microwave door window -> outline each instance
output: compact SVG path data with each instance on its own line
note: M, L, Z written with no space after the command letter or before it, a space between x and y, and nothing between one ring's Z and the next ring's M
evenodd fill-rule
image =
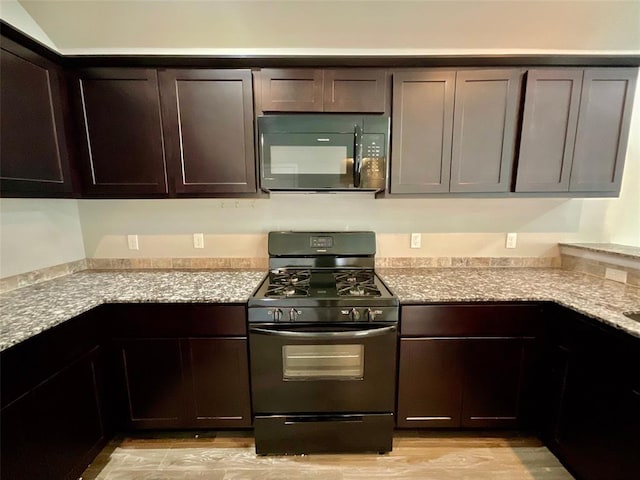
M353 184L353 135L345 134L293 134L267 133L262 136L262 186L271 189L314 189L351 188Z
M271 174L297 175L301 174L308 175L346 175L348 170L347 163L350 160L347 155L347 148L343 146L271 146Z

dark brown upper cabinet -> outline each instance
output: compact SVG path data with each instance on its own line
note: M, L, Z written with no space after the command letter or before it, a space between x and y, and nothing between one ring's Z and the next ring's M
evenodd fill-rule
M147 196L167 193L166 173L159 90L156 70L149 69L100 68L80 71L74 81L74 99L79 138L77 140L80 156L83 195L120 197L127 196Z
M171 191L180 194L256 193L256 168L254 150L253 125L252 81L250 70L193 70L166 70L159 73L165 144Z
M455 86L455 72L450 71L395 72L393 79L392 147L391 170L391 184L390 193L440 193L449 191Z
M616 69L593 68L584 70L582 90L569 188L570 192L619 192L621 183L629 133L633 100L638 70L634 68Z
M509 192L511 185L511 173L514 160L520 98L522 73L518 68L505 70L473 70L457 72L456 84L450 190L452 192Z
M574 69L558 69L556 70L531 70L527 73L526 92L516 186L516 191L525 192L549 192L568 191L574 145L582 82L582 70Z
M262 112L324 112L347 113L383 113L387 112L388 84L386 71L378 69L262 69L256 74L260 84L258 104Z
M395 73L393 83L393 127L390 192L415 194L457 192L509 192L516 137L522 73L519 69L487 70L444 71L438 70Z
M0 70L2 74L2 83L0 101L1 116L0 135L0 190L3 196L71 196L72 188L65 124L66 104L63 72L55 64L8 39L1 37Z
M516 186L516 192L592 192L615 193L619 192L629 132L631 111L637 73L637 69L628 68L588 69L547 69L529 70L527 77L527 85Z

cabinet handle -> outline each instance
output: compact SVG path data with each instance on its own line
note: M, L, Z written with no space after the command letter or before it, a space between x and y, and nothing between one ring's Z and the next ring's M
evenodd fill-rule
M427 417L406 417L405 420L410 421L435 421L450 420L453 418L449 416L429 416Z

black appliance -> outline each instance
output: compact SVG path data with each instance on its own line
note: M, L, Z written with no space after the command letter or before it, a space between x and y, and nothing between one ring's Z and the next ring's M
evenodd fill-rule
M315 191L383 191L385 184L390 126L389 116L371 115L308 114L304 115L267 115L258 118L259 147L261 188L266 191L310 190Z
M270 273L248 302L252 400L257 454L295 454L325 452L386 452L391 450L394 422L396 356L399 301L375 274L375 233L369 232L271 232L268 239Z

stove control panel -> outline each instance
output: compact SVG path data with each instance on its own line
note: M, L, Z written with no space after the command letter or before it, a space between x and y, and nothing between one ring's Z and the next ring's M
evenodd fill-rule
M272 308L266 307L253 307L249 306L248 313L249 322L253 323L258 322L269 323L292 322L389 322L399 321L399 307L391 306L369 307L314 307L310 308L285 306Z

